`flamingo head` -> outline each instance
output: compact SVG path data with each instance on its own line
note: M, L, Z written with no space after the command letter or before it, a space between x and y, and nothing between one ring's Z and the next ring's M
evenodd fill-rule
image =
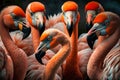
M87 30L89 30L92 26L93 25L92 22L97 14L104 11L104 9L100 3L95 1L90 1L92 2L87 3L85 7L86 17L87 26Z
M78 6L75 2L71 1L68 1L64 3L61 8L62 8L63 16L63 20L66 25L70 36L71 36L73 30L73 26L74 28L76 24L78 21L79 23L80 15L78 11Z
M21 30L24 34L23 37L23 39L29 36L29 35L31 31L30 27L28 26L25 18L25 14L23 10L21 10L23 9L19 7L14 5L15 6L9 6L2 11L3 14L2 14L4 25L10 29L17 29Z
M101 12L103 13L99 13L95 18L93 22L93 27L89 30L87 40L90 47L93 48L93 43L94 45L93 41L94 43L95 39L91 39L91 37L94 37L91 35L96 34L98 36L108 36L112 35L115 31L117 27L118 26L114 26L118 24L118 23L114 21L119 20L117 18L113 18L113 13L109 12Z
M46 51L51 48L53 48L59 44L62 44L60 45L64 44L65 40L62 40L66 37L64 37L59 33L63 33L56 29L47 29L49 30L45 30L42 34L40 39L40 43L37 49L37 52L35 54L36 59L42 64L43 64L41 58L45 55L45 51Z
M45 14L45 7L42 3L38 2L33 2L29 4L26 10L26 18L30 25L31 25L39 30L39 31L41 35L44 30L45 28L45 23L46 19Z

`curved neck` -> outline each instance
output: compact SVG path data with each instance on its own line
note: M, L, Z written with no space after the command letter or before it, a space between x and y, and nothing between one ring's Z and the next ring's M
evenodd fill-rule
M119 26L118 28L112 35L105 39L103 39L103 40L97 47L92 54L89 60L87 68L88 70L88 74L91 79L95 78L93 79L99 79L102 71L102 65L101 64L104 60L104 59L108 53L113 47L117 42L119 39L118 35L119 36L120 35L120 31ZM100 39L99 37L98 39Z
M15 57L17 55L12 53L15 53L15 51L13 51L18 49L18 48L14 43L12 40L12 39L9 34L9 31L6 27L2 21L2 19L0 19L0 32L1 38L6 48L10 55L11 56ZM11 44L12 44L12 45L11 46Z
M5 46L5 47L7 50L13 61L14 67L14 80L24 80L25 75L27 70L27 57L24 51L18 48L12 40L9 34L9 30L7 28L4 24L2 18L2 14L0 17L0 32L1 38ZM18 67L19 65L19 69ZM24 70L23 68L24 66Z
M68 55L69 55L71 47L70 48L70 43L68 42L62 45L64 46L59 50L55 56L53 56L53 58L49 60L48 65L47 63L44 75L44 79L42 80L54 80L55 74L60 65L61 65Z
M38 30L39 29L34 28L32 25L31 28L32 38L34 49L35 52L39 44L40 40L40 34Z

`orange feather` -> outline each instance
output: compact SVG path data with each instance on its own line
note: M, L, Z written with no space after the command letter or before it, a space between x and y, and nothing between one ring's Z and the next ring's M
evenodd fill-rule
M94 1L91 2L89 2L85 7L86 12L88 10L97 10L99 7L99 3Z
M104 22L107 18L107 15L105 14L98 14L98 17L97 15L93 22L94 23L100 23Z
M21 17L25 17L25 13L24 12L21 8L17 7L14 7L16 8L13 10L13 14L14 13L19 16Z
M42 3L38 2L33 2L30 7L30 9L32 12L45 11L45 7Z
M68 1L64 3L62 7L62 11L65 11L63 12L68 11L74 11L78 9L78 5L75 4L77 3L70 1Z
M46 33L41 35L44 36L40 38L40 41L45 40L43 39L47 38L48 34L46 31Z

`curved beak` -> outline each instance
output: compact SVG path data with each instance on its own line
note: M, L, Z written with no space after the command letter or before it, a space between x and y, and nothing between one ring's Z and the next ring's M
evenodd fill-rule
M97 33L92 33L91 35L87 36L87 41L90 48L93 49L94 44L96 39L98 39L97 35L95 34Z
M90 25L91 24L93 19L92 14L87 14L87 24ZM92 27L92 26L91 25L91 27Z
M87 29L88 32L93 25L92 22L94 19L96 15L96 12L92 10L88 10L86 15L86 19L87 25L86 27Z
M42 59L44 57L46 53L46 50L49 48L47 48L49 44L49 42L40 42L40 43L38 47L37 52L36 51L35 56L38 62L42 64L43 64Z
M41 23L41 21L38 25L38 28L40 35L44 32L45 28L45 23Z
M92 14L88 14L87 17L86 22L87 20L86 28L88 32L93 25L92 22L93 18L92 20Z
M67 25L67 29L70 36L71 36L73 29L73 22L70 22L65 25Z
M88 34L87 39L88 44L91 49L93 49L94 43L96 39L98 39L96 32L97 32L97 25L95 25L89 30Z
M19 31L20 29L23 33L23 38L21 39L23 39L27 38L30 34L31 32L31 28L26 26L28 25L24 24L26 23L21 22L19 22L18 25Z
M66 11L68 12L63 12L64 18L64 20L66 24L69 35L71 36L73 31L73 28L77 20L77 15L79 14L75 11Z
M44 32L45 28L45 18L44 14L45 16L44 12L37 12L33 15L36 16L34 20L36 23L36 27L38 28L40 35Z

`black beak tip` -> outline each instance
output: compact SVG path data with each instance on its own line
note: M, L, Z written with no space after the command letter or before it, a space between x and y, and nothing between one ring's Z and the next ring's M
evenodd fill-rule
M38 53L35 53L35 57L39 63L43 64L42 60L42 56L43 58L45 54L45 51L41 51L43 50L39 51Z
M24 33L23 36L22 40L26 38L30 35L31 31L31 28L25 28L21 31Z
M45 24L41 25L40 23L38 28L40 35L44 32L45 28Z
M86 26L87 32L90 30L93 25L92 22L89 24L87 22Z
M69 30L69 34L71 37L72 33L72 30Z
M87 40L87 42L90 48L93 49L93 44L90 37L88 35Z
M96 34L92 34L88 36L87 39L88 44L91 49L93 49L94 44L96 39L98 39L97 35Z
M71 36L73 31L73 22L71 25L67 24L67 27L69 35Z

